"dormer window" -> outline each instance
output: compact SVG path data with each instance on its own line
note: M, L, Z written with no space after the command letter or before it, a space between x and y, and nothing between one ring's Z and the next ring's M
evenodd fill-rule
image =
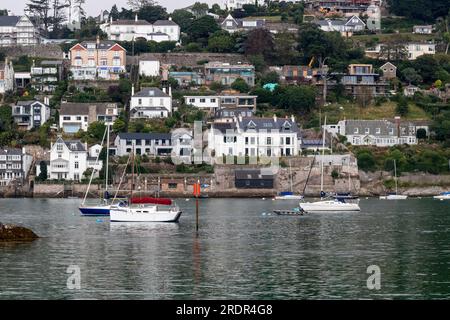
M63 150L63 144L62 143L58 143L57 146L57 150L58 152L62 152Z
M376 134L381 134L381 129L380 128L376 128Z
M70 146L71 151L72 150L76 150L77 148L77 144L75 143L71 143Z
M365 134L369 134L370 132L370 128L365 128Z
M354 128L354 134L358 134L359 133L359 129L358 128Z
M389 134L392 135L394 134L394 128L390 128L389 130Z

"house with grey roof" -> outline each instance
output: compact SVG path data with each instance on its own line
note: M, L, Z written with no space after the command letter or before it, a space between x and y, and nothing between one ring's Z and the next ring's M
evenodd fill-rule
M248 18L244 19L235 19L230 13L220 24L221 28L226 31L230 33L238 32L249 31L260 28L264 28L266 23L265 19L256 19L252 18L252 19Z
M173 41L178 42L180 38L180 27L169 18L169 20L156 20L153 24L145 20L138 19L137 14L134 20L119 20L113 21L111 17L110 22L102 25L101 28L108 36L108 40L121 41L131 41L142 38L148 41L154 41L158 42L167 41Z
M245 117L238 115L233 122L228 122L212 123L208 136L208 150L217 157L228 156L242 156L257 157L259 156L272 157L293 156L298 155L301 141L300 129L296 122L294 117L288 118L278 118L275 116L271 118Z
M417 144L417 140L416 136L417 132L417 126L414 122L406 121L401 121L400 117L396 117L394 121L383 119L385 120L344 120L340 121L336 124L326 125L326 131L336 136L338 135L345 136L348 142L354 145L370 145L380 147L387 147L404 144Z
M132 90L132 95L130 105L130 110L131 118L167 118L172 111L172 97L170 88L161 90L161 89L154 87L147 87L141 88L140 92L134 93L134 86Z
M23 183L27 176L31 167L32 161L33 159L31 155L25 153L25 149L9 148L0 148L0 186L6 186L11 183L15 182L19 184Z
M18 101L15 106L12 107L12 116L14 121L17 125L20 130L30 130L34 128L38 128L46 122L47 122L50 117L50 107L46 104L39 101L33 100L28 101Z
M119 113L118 106L116 103L66 103L61 104L59 115L59 125L61 130L67 133L75 133L80 130L87 131L89 125L94 122L101 121L111 125L117 118Z
M40 39L38 30L27 16L23 15L24 16L0 16L0 47L13 46L26 46L38 44Z
M62 137L58 137L56 141L51 144L50 153L50 160L47 164L47 178L53 180L67 180L80 181L84 178L89 178L86 170L89 168L95 170L94 177L98 177L98 173L102 168L103 164L102 160L97 159L96 153L98 155L99 146L95 145L90 148L79 140L63 140ZM36 176L39 176L40 172L40 162L36 164Z
M366 26L365 22L360 18L355 15L346 20L340 19L330 19L318 20L315 22L319 27L322 30L326 32L339 32L345 36L351 36L355 32L361 31L365 30Z

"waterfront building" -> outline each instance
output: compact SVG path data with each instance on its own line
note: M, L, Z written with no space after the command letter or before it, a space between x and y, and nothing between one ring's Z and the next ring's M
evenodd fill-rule
M207 111L214 113L217 110L226 108L231 109L235 108L246 109L250 111L256 111L257 101L257 96L243 93L224 93L226 92L216 95L185 96L184 97L184 103L198 108Z
M63 61L59 60L44 60L37 64L33 63L30 74L31 76L31 84L33 89L39 92L51 93L55 91L57 87L59 81L64 80L64 68Z
M239 189L274 189L274 174L266 170L262 169L240 169L235 171L235 187Z
M396 145L405 144L415 145L417 142L416 133L417 135L417 127L414 122L406 121L401 121L398 116L394 121L386 120L344 120L340 121L336 124L327 125L325 130L335 136L340 135L346 137L348 142L354 145L371 145L379 147L388 147Z
M265 156L269 157L290 156L298 155L300 143L300 130L296 122L294 117L288 118L277 118L274 114L273 118L244 117L240 116L236 117L233 122L217 122L212 124L208 136L208 147L215 155L215 157L226 156Z
M172 102L171 89L161 89L153 87L145 87L135 94L134 91L134 87L132 90L132 95L130 105L130 110L131 118L135 119L140 118L167 118L172 111Z
M50 151L50 160L47 164L47 178L49 179L81 181L81 179L90 177L86 171L88 168L96 170L94 177L98 177L98 172L102 169L103 163L101 159L97 161L98 145L95 145L90 148L84 143L78 140L70 141L65 141L59 136L55 143L52 143ZM39 176L40 172L40 162L36 162L36 176Z
M126 50L116 42L100 40L98 36L96 41L84 41L75 45L70 49L71 71L73 80L94 80L98 79L107 80L119 80L121 74L126 73Z
M98 121L102 121L111 125L117 119L119 112L118 105L115 103L62 103L59 114L59 123L60 129L67 133L75 133L80 130L87 131L89 125L94 122Z
M165 41L173 41L178 42L180 39L180 27L169 18L169 20L156 20L153 24L145 20L139 20L137 14L134 20L121 20L111 21L101 26L102 30L107 34L109 40L120 41L132 41L141 38L150 41L160 42Z
M229 63L217 62L210 62L204 65L206 85L210 85L214 82L218 82L226 86L231 86L233 82L240 78L244 80L249 86L253 87L255 84L255 66L248 64L237 64L233 65Z
M4 62L0 62L0 94L4 94L5 92L12 91L14 88L14 70L12 61L7 58L6 58Z
M193 152L193 134L191 130L179 128L174 130L170 133L119 133L114 141L114 145L113 152L118 156L128 156L134 149L134 153L138 155L145 155L153 157L160 156L175 156L183 162L186 163L191 163Z
M50 117L50 108L47 100L47 104L34 100L29 101L18 101L15 106L12 107L12 115L14 122L18 125L19 130L23 130L27 131L32 129L37 128L44 124Z
M38 29L35 26L27 16L23 15L24 16L0 16L0 47L13 46L27 46L34 45L38 44L40 38Z
M27 177L33 160L32 155L26 154L25 149L9 148L0 148L0 186L6 186L14 182L22 184Z

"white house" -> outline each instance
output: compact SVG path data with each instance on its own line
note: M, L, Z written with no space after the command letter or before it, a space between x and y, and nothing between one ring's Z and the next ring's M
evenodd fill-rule
M45 123L50 117L50 108L48 105L38 101L18 101L15 106L12 107L12 115L14 122L18 125L19 129L28 130L39 127Z
M134 94L134 87L132 90L132 94L130 106L130 112L132 118L167 118L172 111L172 100L171 91L170 87L169 90L163 89L163 91L158 88L152 87L146 87L141 89L138 93Z
M338 19L331 19L319 20L316 22L322 31L327 32L339 32L343 35L347 36L351 36L354 32L361 31L365 30L366 24L358 16L354 15L346 20Z
M116 103L62 103L59 114L59 125L62 130L67 133L75 133L80 130L87 131L89 124L96 121L102 121L111 125L117 118L119 113L118 107Z
M139 62L139 74L140 76L151 77L156 77L160 75L161 73L161 69L160 71L161 66L159 61L157 60L142 60L140 61Z
M12 91L14 88L14 70L12 61L11 61L7 58L6 57L5 62L0 62L0 94L4 94L5 92Z
M242 9L244 5L250 4L251 5L255 5L257 1L258 0L225 0L225 5L228 10L232 11L236 9Z
M247 94L243 94L239 93L233 94L228 94L191 96L184 96L184 103L187 105L191 105L203 110L214 112L219 109L226 108L247 108L252 110L256 110L256 104L257 96Z
M180 27L169 18L169 20L160 20L156 21L152 24L145 20L139 20L137 14L134 20L123 20L111 21L101 26L101 28L108 36L108 40L121 41L132 41L141 38L151 41L161 42L164 41L173 41L178 42L180 39Z
M298 155L300 130L295 121L294 117L290 118L277 118L275 115L273 118L237 117L234 122L218 123L213 123L208 135L208 150L218 158L224 155L237 156L252 156L250 157L262 156L273 157Z
M423 55L428 54L434 55L436 52L436 44L432 43L407 43L406 47L408 54L408 59L410 60L414 60L419 57Z
M20 149L10 148L0 148L0 186L4 186L9 184L13 181L18 181L16 182L22 183L27 176L29 172L33 159L33 157L25 152L25 148Z
M38 44L40 39L38 30L31 21L26 15L22 16L0 16L0 47L5 46L26 46Z
M343 120L338 122L337 124L327 125L326 131L336 136L339 135L347 137L347 141L353 145L373 145L379 147L388 147L401 144L417 144L416 131L416 125L411 122L402 122L399 117L396 117L395 121L383 120Z
M367 19L367 28L370 30L376 31L381 30L381 8L378 6L373 4L368 7L366 11Z
M433 32L433 26L431 25L417 25L413 26L413 33L418 34L432 34Z
M79 140L73 141L64 141L60 136L52 145L50 151L50 161L47 166L47 179L70 180L80 181L88 168L96 169L96 174L93 176L98 176L98 172L102 169L103 164L101 159L97 161L96 157L90 157L99 149L95 145L91 154L91 149L88 149L86 144L81 143ZM40 172L40 164L39 160L36 164L36 175L39 176Z

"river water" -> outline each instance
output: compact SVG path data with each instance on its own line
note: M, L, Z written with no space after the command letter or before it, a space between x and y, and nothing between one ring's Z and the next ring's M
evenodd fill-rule
M0 221L28 226L42 238L31 243L0 243L0 299L324 299L435 299L450 298L450 202L427 199L414 199L403 201L362 200L360 213L313 214L297 217L277 216L270 213L274 209L295 207L297 202L254 199L200 199L200 230L197 238L195 231L195 200L186 201L182 199L177 202L184 212L178 224L132 224L110 223L108 218L80 217L77 209L80 199L0 199ZM381 273L379 290L368 289L367 280L370 275L366 269L372 265L379 266ZM69 289L67 285L69 265L80 269L81 289Z

